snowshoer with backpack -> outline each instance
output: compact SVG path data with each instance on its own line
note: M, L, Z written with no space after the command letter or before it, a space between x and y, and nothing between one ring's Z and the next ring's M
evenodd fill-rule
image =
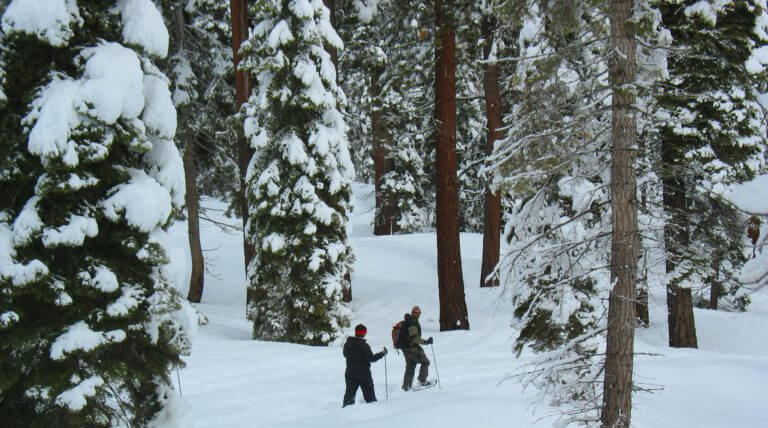
M376 399L373 381L370 368L371 363L380 359L387 354L387 349L383 348L381 352L374 354L364 338L367 332L367 328L362 324L358 324L355 328L355 336L348 338L343 347L343 354L346 360L346 367L345 376L346 388L343 400L343 408L354 403L358 387L362 389L364 399L368 403L377 401Z
M418 320L421 314L421 310L419 306L414 306L410 314L405 314L398 333L397 342L404 355L406 366L403 382L402 389L406 391L411 390L415 371L416 365L420 364L420 368L418 376L419 386L426 387L434 385L434 381L427 379L429 366L430 362L425 353L421 345L433 344L432 336L425 340L421 338L421 327Z

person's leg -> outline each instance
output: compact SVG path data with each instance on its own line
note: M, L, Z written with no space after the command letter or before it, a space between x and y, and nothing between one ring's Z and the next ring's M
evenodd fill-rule
M412 351L403 350L403 354L406 362L406 367L403 382L402 389L407 390L411 388L416 367L417 361L413 356Z
M355 397L359 384L359 380L346 376L345 375L346 388L343 401L343 406L341 407L346 407L348 405L353 405L355 402Z
M425 353L423 348L419 347L419 351L417 355L417 359L419 364L420 364L420 368L419 372L418 379L421 384L425 383L427 379L430 362Z
M375 390L374 385L372 378L361 380L360 384L365 401L368 403L377 401L375 394Z

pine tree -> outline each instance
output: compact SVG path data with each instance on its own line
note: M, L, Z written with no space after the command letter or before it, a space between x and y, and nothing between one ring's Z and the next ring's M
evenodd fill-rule
M619 204L612 192L622 184L632 185L632 180L615 176L609 168L614 161L610 148L621 136L612 136L613 120L609 100L623 94L606 78L616 65L615 47L611 45L611 24L605 2L539 1L506 2L499 10L500 21L519 30L517 58L499 59L517 63L515 72L506 83L506 90L514 94L514 102L505 121L508 125L506 137L498 143L492 158L500 186L506 187L518 199L505 227L509 249L502 259L500 275L511 292L518 335L514 344L519 353L528 346L538 355L517 374L524 385L534 385L539 391L537 398L555 407L562 423L597 424L604 395L603 368L618 354L604 355L599 352L616 322L606 323L605 301L611 292L612 278L622 276L622 292L631 287L626 274L612 265L619 262L611 251L611 245L626 244L627 230L615 233L617 208L625 215L632 205L631 198ZM657 31L653 14L641 4L636 8L635 23L641 31ZM634 129L633 115L622 105L621 118L627 119L627 133ZM634 169L635 161L624 158L622 173ZM623 225L637 232L630 215ZM632 189L621 193L624 198L636 190Z
M515 16L523 21L519 47L521 56L527 58L519 62L516 74L509 84L519 93L511 114L505 120L510 126L506 139L501 141L494 155L503 184L513 189L518 201L508 220L506 234L510 246L502 262L502 275L510 283L516 324L520 330L514 346L519 353L526 345L539 352L556 350L577 338L595 333L604 314L601 302L609 286L607 275L610 220L607 187L609 180L606 128L609 123L608 111L597 106L606 89L603 82L605 45L596 44L584 50L579 47L585 40L598 39L607 32L605 19L591 19L599 14L591 3L569 9L568 1L532 7L527 16ZM594 354L595 349L581 346L582 355ZM549 22L547 16L560 16L557 23ZM581 39L574 39L573 34L580 34Z
M389 145L388 158L392 168L384 175L382 187L392 202L392 220L395 230L402 233L418 232L429 226L433 218L434 205L433 180L430 174L431 162L434 158L429 141L433 138L432 114L434 107L432 95L426 88L432 87L434 75L431 63L434 53L427 24L431 18L433 12L428 4L398 1L383 6L382 20L386 25L378 34L389 34L382 46L386 59L385 69L381 76L380 106Z
M228 3L216 0L201 0L196 2L174 1L164 10L169 28L173 28L170 42L171 54L163 66L172 83L172 98L178 112L177 140L184 153L184 167L186 183L186 213L192 266L188 296L190 302L200 302L203 294L205 265L199 229L201 216L205 221L205 208L200 205L200 194L216 197L228 202L239 212L238 196L239 188L237 165L237 132L231 119L235 112L234 89L232 79L233 69L230 45L231 33Z
M634 108L636 104L636 84L638 72L637 26L631 21L636 12L634 0L612 0L609 5L608 15L610 20L611 48L613 52L609 65L609 80L611 87L611 220L612 226L610 272L611 285L606 330L605 371L603 387L603 402L600 421L603 428L629 428L631 421L634 363L635 304L637 275L637 263L639 254L638 211L635 161L637 142L637 126Z
M347 116L350 127L349 137L353 144L351 148L359 180L372 181L374 185L375 210L373 222L373 231L375 235L387 235L400 232L396 218L396 201L386 185L384 177L393 170L393 163L390 153L392 148L391 133L383 105L382 82L387 66L387 57L383 48L395 34L381 37L386 34L380 18L388 11L379 11L377 0L355 0L343 3L347 12L338 31L346 46L345 53L342 59L341 84L348 96L349 110L357 113Z
M363 182L373 182L375 173L372 158L372 129L373 99L377 97L373 92L374 81L379 75L385 59L382 49L378 46L383 35L378 33L379 15L378 0L344 0L337 9L337 31L345 46L344 53L339 60L340 64L337 70L339 83L347 97L347 109L355 113L345 117L348 127L348 138L350 142L350 151L356 173L356 180Z
M248 182L249 212L248 237L257 252L248 269L250 293L255 297L248 306L248 318L254 322L253 338L319 345L331 342L348 323L347 310L341 303L342 282L351 268L353 257L347 238L347 218L350 211L351 183L354 173L347 145L345 123L337 107L344 96L336 84L336 73L324 43L342 49L341 41L330 24L328 12L321 0L292 1L262 0L255 3L254 32L244 47L245 65L257 84L246 108L245 133L255 152L249 167Z
M243 105L246 103L252 92L253 84L248 73L244 70L242 46L249 37L250 25L248 0L230 0L230 6L232 59L234 72L235 102L237 110L242 114ZM256 250L249 240L247 231L249 214L247 179L247 171L253 155L253 150L247 139L242 133L238 133L237 144L237 157L240 187L238 199L239 210L242 216L243 228L243 244L244 264L247 276L247 269L253 259ZM255 297L247 291L246 302L246 308Z
M152 62L166 56L168 35L159 12L149 0L124 1L113 3L57 0L46 4L51 13L39 13L40 2L13 0L2 4L2 63L5 67L3 89L8 101L0 109L0 368L0 411L7 426L44 426L53 422L58 426L145 426L164 415L166 402L172 397L169 369L183 364L179 356L190 347L181 313L183 300L173 287L164 229L173 221L185 201L181 158L173 142L177 121L166 78Z
M502 140L503 112L498 63L496 62L499 52L499 46L503 46L501 38L496 35L499 31L495 3L491 1L482 12L481 25L484 67L483 82L487 134L485 145L485 155L492 156L496 141ZM494 274L499 261L502 207L500 189L494 188L494 173L490 171L484 185L483 226L483 247L481 267L480 287L499 286L498 274Z
M686 253L686 261L692 265L686 270L689 274L684 280L697 285L692 288L693 305L697 307L730 311L745 311L751 301L748 293L738 280L739 272L748 259L745 254L743 241L744 229L743 225L747 223L747 217L721 198L713 198L703 194L703 198L692 201L690 221L691 225L691 244Z
M452 0L437 0L434 5L436 18L435 23L435 141L436 233L438 245L437 252L437 262L440 308L440 331L470 328L464 292L460 245L459 204L457 190L456 119L456 15L457 11Z
M484 196L485 179L482 173L482 168L486 155L486 119L484 115L483 94L483 85L484 67L480 60L483 56L483 35L481 30L482 12L482 2L470 2L462 1L455 4L455 12L457 36L456 56L457 116L457 151L459 170L457 175L461 213L461 230L467 232L483 232Z
M763 117L762 110L756 101L756 87L765 85L764 68L754 53L766 45L768 37L759 22L764 12L757 2L738 1L713 4L690 1L682 2L661 1L659 4L664 26L669 29L673 40L668 61L669 77L660 87L657 97L658 138L662 155L661 175L664 188L664 205L667 216L665 235L667 258L667 291L670 345L677 347L697 347L691 288L701 280L717 280L714 274L707 273L713 266L740 265L744 260L734 256L733 247L738 247L742 238L739 233L734 233L742 219L737 215L709 218L705 225L692 223L698 209L719 205L711 193L726 184L745 181L765 166L762 160ZM714 248L706 253L716 257L711 264L700 258L700 247Z
M356 0L359 20L370 19L369 23L354 27L354 37L349 39L349 48L342 61L346 61L342 83L350 98L350 111L357 109L366 112L361 116L353 115L351 139L355 142L355 160L360 179L367 179L366 170L373 166L374 174L372 178L376 186L377 211L374 221L375 234L406 233L421 231L430 224L434 201L431 190L432 182L428 174L429 139L432 134L431 114L434 107L430 92L425 90L432 85L432 69L430 65L433 52L425 22L429 22L432 11L427 4L402 1L377 2ZM376 7L376 18L368 17Z

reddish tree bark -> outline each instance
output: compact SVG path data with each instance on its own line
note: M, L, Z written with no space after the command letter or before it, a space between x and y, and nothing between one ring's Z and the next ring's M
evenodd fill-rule
M499 260L501 224L501 198L499 192L492 192L488 184L494 179L490 175L485 188L484 206L483 248L481 270L480 287L499 286L499 279L497 275L488 278L495 268ZM488 132L486 143L486 155L492 154L495 141L502 138L500 129L502 125L502 109L497 64L488 62L485 66L484 79L484 91ZM484 50L484 59L488 61L494 41L497 19L492 13L488 13L483 16L482 27L483 38L485 42Z
M390 235L399 231L399 227L394 219L396 213L391 193L383 188L383 177L394 168L393 161L389 158L391 143L391 138L386 128L381 108L381 90L380 77L383 72L380 68L373 68L371 72L371 85L370 89L372 100L371 122L372 142L372 156L374 167L374 179L376 212L374 219L374 235Z
M680 347L697 348L697 339L694 321L693 312L692 293L690 288L678 288L676 290L675 309L674 313L675 317L673 321L676 327L673 331L670 331L670 343L676 344L670 346Z
M249 32L247 10L247 0L230 0L230 4L232 24L232 41L233 59L235 74L235 94L236 106L238 110L247 101L251 91L251 83L248 74L244 71L238 69L241 58L240 49L242 42L248 38ZM247 239L245 227L248 220L248 213L245 176L253 152L247 140L242 135L238 140L239 156L238 163L240 174L240 190L239 195L243 224L244 259L246 272L249 264L254 254L254 249Z
M436 106L435 110L436 142L436 185L437 261L439 288L440 318L440 330L470 329L465 299L461 260L459 232L459 210L457 188L456 123L456 95L455 30L451 12L452 0L436 0L435 5L437 30L435 56L435 94Z
M681 256L682 250L689 245L689 238L686 210L687 206L685 184L683 180L675 169L676 161L668 148L674 145L665 143L662 152L662 161L668 170L662 180L664 209L668 214L664 228L666 259L666 269L667 275L675 270ZM669 347L697 347L697 342L693 310L692 295L683 291L673 283L668 283L666 288L668 317Z
M610 7L611 41L614 53L609 64L609 78L612 89L611 201L612 215L611 275L614 285L609 298L603 405L601 416L601 426L607 428L629 428L631 419L632 401L636 286L638 253L637 202L636 174L634 165L636 146L636 120L634 114L635 94L624 88L635 83L637 70L635 33L630 20L633 14L633 0L611 0Z

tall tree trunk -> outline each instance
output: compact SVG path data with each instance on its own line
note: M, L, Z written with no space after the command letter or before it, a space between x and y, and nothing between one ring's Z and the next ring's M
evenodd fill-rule
M249 31L247 9L247 0L230 0L230 5L232 24L232 41L233 59L235 74L235 98L238 111L247 100L251 91L251 83L248 74L244 71L238 69L241 58L240 49L242 42L248 38ZM245 178L248 165L251 159L253 152L247 140L241 135L238 140L239 156L238 162L240 175L240 190L239 195L243 226L244 259L246 275L248 266L254 254L254 249L247 239L245 227L248 221L248 213ZM247 301L251 302L251 296L247 296Z
M489 176L485 188L484 205L483 247L480 286L484 287L499 286L499 276L488 277L494 270L499 260L501 225L501 198L499 192L492 192L489 185L493 178ZM495 141L502 138L500 129L502 125L502 110L497 63L487 62L485 66L484 79L484 91L488 132L486 143L486 155L492 155ZM497 20L492 11L488 11L483 17L482 28L483 37L485 41L484 50L484 59L488 61L494 42Z
M457 188L456 121L456 96L455 29L453 21L452 0L436 0L435 5L437 30L435 56L435 108L436 142L436 192L437 254L440 312L440 330L470 329L464 291L461 261L459 227L459 212Z
M204 260L202 250L199 223L199 195L197 187L196 146L195 137L189 127L183 127L179 138L185 145L183 160L185 179L185 203L187 207L188 235L192 266L188 294L187 298L190 302L199 303L202 297L204 286ZM183 9L184 5L181 0L175 5L174 13L176 38L179 52L183 52L185 48L185 28L186 22ZM178 113L180 123L184 123L183 119L189 116L188 108L180 107Z
M719 279L720 268L721 262L721 256L719 251L715 251L712 262L713 276L711 283L710 292L710 298L708 308L710 309L717 310L720 296L721 286Z
M757 244L760 234L761 222L760 218L756 215L751 215L747 228L747 235L753 245L752 254L752 258L755 258L757 255Z
M670 343L675 343L674 347L693 348L697 348L697 340L693 314L692 292L690 288L677 288L676 292L675 316L674 322L676 327L674 331L670 332Z
M196 154L196 144L194 140L190 138L185 138L185 147L183 160L185 176L186 192L185 199L187 207L188 233L192 264L190 283L187 299L191 302L198 303L201 301L204 285L204 261L201 244L199 221L199 195L196 184L197 180L197 169L195 164Z
M647 273L643 279L643 284L641 289L637 291L636 312L636 317L640 325L647 328L650 324L648 304L649 298L647 286Z
M372 144L373 148L372 155L374 167L374 179L376 212L374 218L374 235L390 235L399 231L399 227L394 218L396 214L392 193L383 188L383 177L394 168L393 161L389 158L391 143L391 137L387 129L383 116L381 98L381 87L380 78L383 73L381 68L376 67L371 70L371 87L370 87L372 102L371 120Z
M601 422L603 427L630 427L633 378L636 282L638 253L637 198L636 175L634 167L636 152L636 121L634 113L635 97L633 92L624 88L635 83L637 70L636 57L636 44L633 25L629 22L633 14L633 0L611 0L610 7L611 37L614 54L610 62L609 77L613 92L612 107L611 191L612 197L612 220L611 277L614 284L609 300L604 389Z
M679 167L672 149L673 143L663 144L662 153L662 163L667 170L662 180L664 209L667 214L667 219L664 227L667 277L674 272L685 248L689 246L689 237L686 212L687 208L685 182L680 176ZM697 347L697 342L693 309L692 296L690 292L681 292L682 289L668 279L666 288L668 319L669 347Z
M648 278L649 268L648 254L643 255L640 251L638 255L638 260L643 262L640 268L640 279L637 288L637 299L635 307L636 314L635 314L638 326L649 327L650 323L649 310L648 306L649 300ZM640 212L645 216L650 215L648 197L649 183L645 183L639 192L641 197L640 206ZM648 146L643 138L638 140L639 155L645 168L650 164Z

